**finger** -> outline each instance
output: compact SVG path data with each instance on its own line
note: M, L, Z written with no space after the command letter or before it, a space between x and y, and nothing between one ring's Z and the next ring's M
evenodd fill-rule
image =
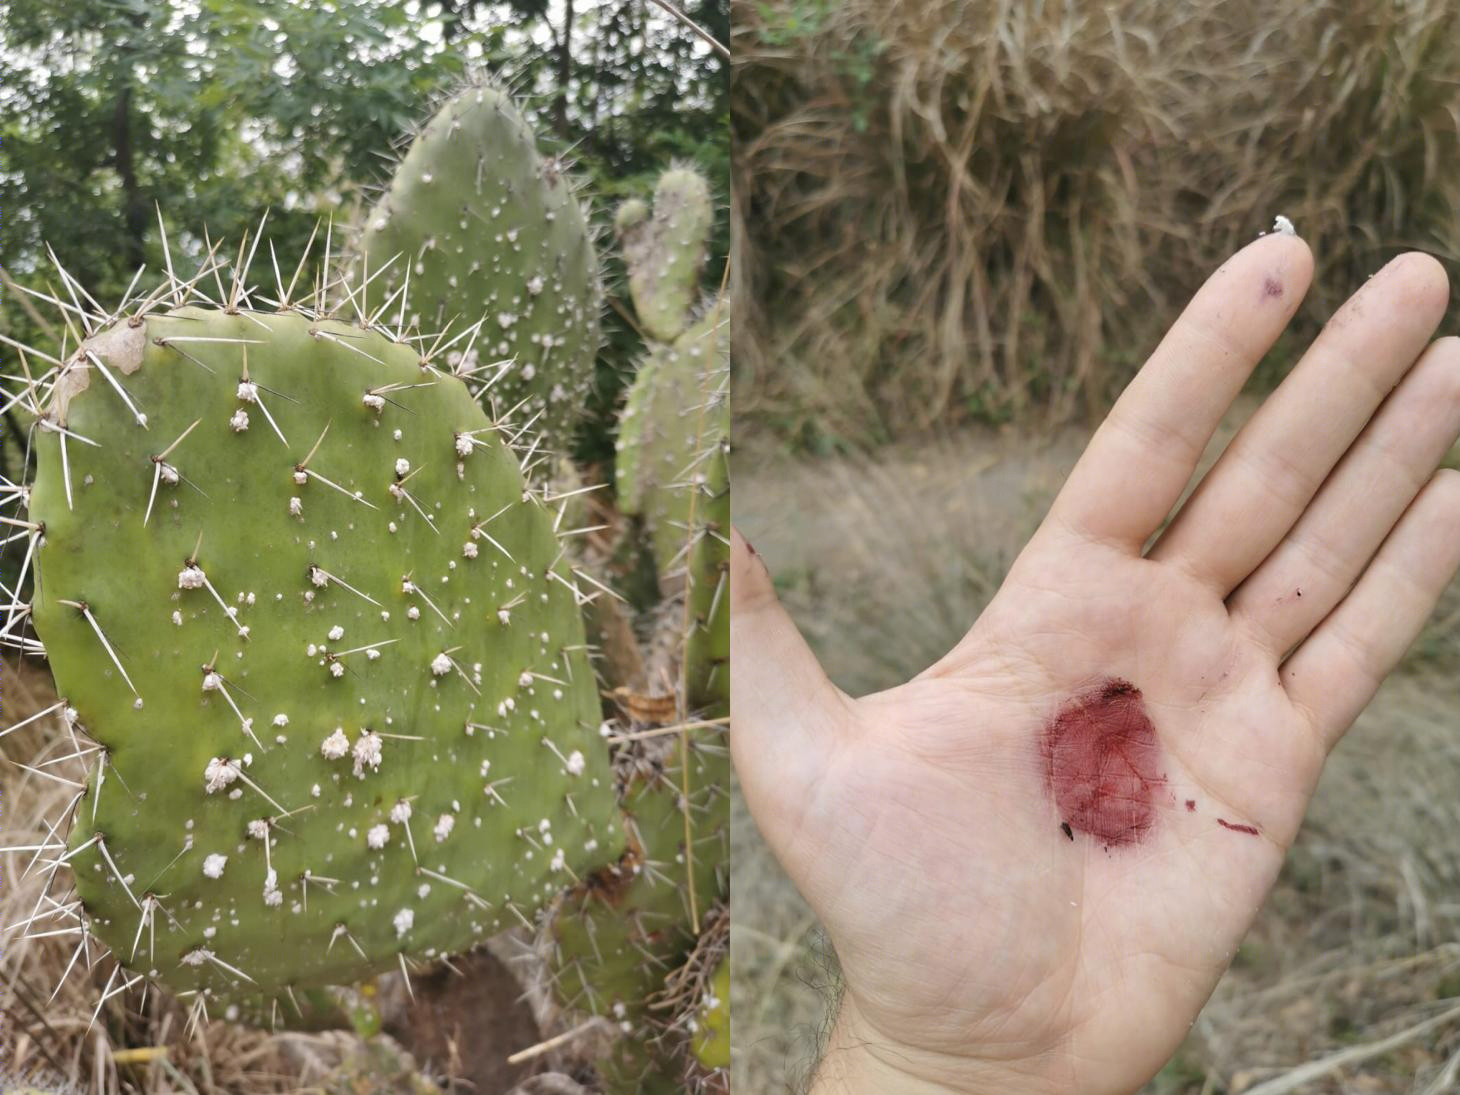
M1339 309L1292 372L1244 426L1150 552L1152 558L1178 562L1224 597L1255 569L1296 522L1326 477L1380 404L1421 353L1448 305L1448 284L1442 266L1430 256L1411 252L1390 262Z
M1413 502L1351 592L1282 666L1281 678L1292 701L1308 712L1325 747L1331 749L1372 697L1381 682L1396 665L1431 614L1434 605L1460 565L1460 473L1445 469L1436 474Z
M1460 339L1450 337L1433 343L1368 425L1289 534L1228 600L1229 611L1279 657L1318 625L1341 600L1460 434Z
M1249 244L1220 267L1198 292L1102 423L1051 509L1051 518L1086 537L1115 543L1137 553L1177 503L1215 429L1254 367L1281 333L1310 284L1313 260L1305 242L1291 235L1269 235Z
M847 698L833 685L778 600L767 567L737 530L731 529L731 703L733 726L731 741L734 762L753 808L759 795L778 797L776 792L791 786L788 776L815 771L847 713Z

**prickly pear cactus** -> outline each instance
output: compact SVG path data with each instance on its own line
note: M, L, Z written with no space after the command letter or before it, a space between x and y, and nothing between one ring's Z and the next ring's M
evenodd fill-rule
M369 297L382 301L408 283L413 317L422 330L442 333L450 354L459 355L473 385L502 412L515 408L520 421L530 420L549 448L563 451L586 405L598 346L601 299L597 260L578 196L558 161L539 155L532 130L503 91L478 85L456 94L421 130L397 170L386 194L369 215L355 264L356 274L372 278Z
M640 324L651 339L666 343L675 341L689 325L699 294L699 282L714 218L708 184L700 174L689 167L674 167L662 174L656 186L653 207L638 198L622 203L613 221L629 274L630 290Z
M156 298L131 316L101 323L59 369L37 431L38 473L29 495L29 520L38 536L35 622L71 718L103 748L88 790L76 809L68 856L92 928L127 967L210 997L290 996L293 987L349 982L412 958L446 954L523 920L622 846L611 779L588 761L600 751L598 698L575 592L547 511L525 488L517 458L461 381L415 347L379 331L290 310L281 314L177 306L162 315Z
M729 429L728 373L730 312L728 298L719 297L696 319L692 310L711 224L707 183L692 171L681 167L666 173L658 184L652 217L640 200L622 205L616 223L625 254L636 311L647 332L663 333L664 341L652 342L626 397L616 449L616 486L621 510L641 517L649 531L661 577L683 568L687 536L694 520L694 496L702 489L710 464Z
M686 1037L671 1030L674 1010L653 1007L666 993L666 983L696 949L702 927L720 916L720 904L728 892L728 747L721 732L687 732L620 742L614 761L630 835L629 849L619 862L596 872L562 899L549 921L548 948L556 966L555 985L559 998L571 1007L613 1019L623 1032L609 1057L598 1065L607 1092L682 1091L678 1081L691 1051Z
M649 529L661 575L681 565L691 514L690 498L702 485L710 462L729 429L729 405L725 381L728 369L729 301L720 300L673 344L654 348L641 366L627 396L617 444L616 478L621 509L641 517Z
M621 422L616 468L619 507L642 518L658 563L661 600L651 611L653 638L646 676L670 688L663 696L642 696L618 688L627 717L609 739L629 846L619 861L593 873L553 906L541 935L559 997L569 1008L611 1018L622 1033L596 1068L606 1092L714 1092L724 1087L724 1070L697 1062L693 1038L704 989L725 946L730 770L724 726L728 712L728 306L722 298L696 319L692 310L710 224L708 187L695 173L679 168L661 179L652 216L643 202L625 203L616 222L643 328L661 341L652 344L631 387Z
M722 438L706 462L703 482L691 516L689 545L685 570L688 630L683 639L683 675L687 709L714 718L728 715L730 662L729 633L729 566L730 492L728 476L728 438Z
M695 1058L702 1067L709 1070L728 1069L730 1061L731 1031L730 996L730 971L728 956L720 960L696 1009L696 1026L693 1042Z

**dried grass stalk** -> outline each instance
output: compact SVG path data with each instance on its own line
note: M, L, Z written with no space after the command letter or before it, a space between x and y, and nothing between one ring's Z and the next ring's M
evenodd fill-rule
M1101 5L1052 0L773 0L736 5L733 113L739 284L735 395L739 419L799 439L861 441L976 417L1046 423L1103 409L1212 266L1283 212L1293 220L1318 254L1317 290L1300 315L1296 336L1310 335L1332 307L1398 248L1422 247L1453 261L1460 245L1460 39L1454 0L1311 0L1282 4L1123 0Z

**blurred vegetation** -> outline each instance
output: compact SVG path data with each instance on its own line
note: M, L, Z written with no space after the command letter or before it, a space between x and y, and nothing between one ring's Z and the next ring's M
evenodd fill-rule
M878 443L912 432L970 421L1047 424L1097 416L1144 359L1188 296L1221 260L1284 213L1313 247L1317 261L1314 291L1254 383L1272 385L1335 306L1397 250L1422 247L1455 268L1460 248L1460 0L1291 0L1283 4L1124 0L1098 5L1065 0L736 0L732 105L740 285L735 348L737 422L814 451Z
M586 187L596 222L604 231L621 196L648 192L658 171L675 158L692 159L707 173L722 203L728 193L728 81L724 66L693 35L645 0L436 0L331 0L319 4L269 0L12 0L0 9L1 206L5 214L0 253L9 282L0 296L0 330L21 342L54 349L56 338L11 282L66 296L46 256L48 247L95 301L114 306L144 263L143 289L163 269L159 209L179 271L192 268L211 238L233 255L240 239L269 213L267 233L287 280L317 222L333 217L336 246L435 99L470 77L487 75L512 85L539 129L544 151L564 155ZM630 325L611 307L606 315L596 420L582 433L579 457L601 460L611 456L611 413L642 345ZM689 0L686 13L723 41L730 32L726 0ZM3 437L11 473L27 423L11 413ZM623 277L606 234L603 249L612 298ZM271 286L272 266L261 250L254 280ZM729 225L720 224L714 254L726 254ZM0 372L19 372L7 347ZM706 271L707 288L717 284L722 270Z

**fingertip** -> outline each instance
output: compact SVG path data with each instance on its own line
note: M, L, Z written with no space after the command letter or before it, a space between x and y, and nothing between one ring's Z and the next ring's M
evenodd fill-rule
M1367 279L1330 318L1329 325L1339 327L1363 320L1378 302L1384 302L1385 314L1411 328L1421 328L1431 333L1439 324L1449 305L1449 279L1442 264L1426 252L1408 251L1392 258Z
M1238 251L1217 272L1226 279L1236 278L1253 284L1254 300L1260 304L1277 304L1290 314L1295 311L1311 284L1314 270L1314 256L1308 244L1301 236L1284 232L1271 231L1260 236Z
M737 527L732 524L731 532L732 554L744 553L753 557L758 557L758 553Z
M1422 251L1411 251L1402 253L1387 264L1385 269L1401 273L1417 304L1436 314L1435 319L1436 323L1449 305L1450 290L1449 277L1444 265L1434 256Z

